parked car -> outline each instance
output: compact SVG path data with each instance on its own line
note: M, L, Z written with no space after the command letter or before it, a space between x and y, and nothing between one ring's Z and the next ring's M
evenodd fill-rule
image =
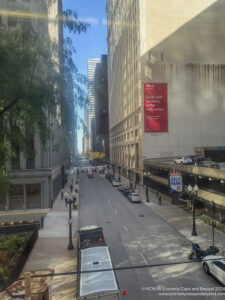
M217 163L213 161L202 161L197 164L198 167L213 168L217 168Z
M110 179L109 178L111 175L112 174L106 173L105 176L106 179Z
M99 172L99 174L105 174L105 172L102 168Z
M110 174L106 174L105 176L110 182L114 179L115 179L112 174L108 173Z
M224 170L225 168L225 163L223 162L218 162L220 163L216 163L216 168L219 169Z
M121 192L123 192L123 188L124 189L129 187L125 184L121 184L118 186L118 190Z
M184 164L189 165L187 164L192 164L192 160L191 157L185 156L183 157L181 157L174 159L174 162L177 164Z
M88 172L87 177L90 178L94 178L94 176L93 172Z
M205 159L204 158L202 155L192 155L191 158L194 163L197 163Z
M129 197L127 196L131 193L134 193L134 190L130 188L126 189L124 189L123 192L124 196Z
M128 195L128 200L129 198L130 202L134 202L138 203L141 202L141 199L139 194L137 193L131 193L129 194Z
M202 263L204 271L208 274L210 274L212 275L219 281L224 285L225 285L225 258L224 256L210 255L209 256L205 256L202 260Z
M119 180L115 179L112 180L112 185L115 186L119 186L120 182Z

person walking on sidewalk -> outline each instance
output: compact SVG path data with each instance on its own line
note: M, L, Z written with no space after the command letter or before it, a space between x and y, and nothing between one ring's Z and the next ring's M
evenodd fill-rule
M64 198L66 207L67 207L68 193L66 191L64 194Z
M161 205L161 195L159 193L158 200L158 205Z
M149 202L149 198L148 187L146 187L146 202Z

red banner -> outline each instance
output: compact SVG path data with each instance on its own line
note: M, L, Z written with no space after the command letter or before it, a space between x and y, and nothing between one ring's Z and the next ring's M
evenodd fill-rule
M160 132L168 132L168 118L167 95L167 83L144 83L144 119L145 133L155 132L159 133Z

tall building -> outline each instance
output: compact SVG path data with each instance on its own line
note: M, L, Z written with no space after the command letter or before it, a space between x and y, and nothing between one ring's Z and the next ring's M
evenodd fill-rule
M86 153L88 152L89 148L89 115L88 110L89 112L89 107L87 104L84 109L84 118L83 131L84 147L83 151Z
M225 20L223 14L225 7L224 1L209 0L174 1L160 0L134 0L130 1L108 0L106 5L108 24L108 66L109 102L110 158L111 162L119 166L125 175L130 176L133 181L139 182L143 174L143 160L149 158L153 159L194 154L196 148L201 147L225 146L225 133L223 129L225 125L224 110L225 80L225 59L224 46Z
M64 138L70 133L64 131L61 121L60 108L61 107L57 106L56 113L56 117L46 113L50 125L51 137L44 146L38 133L30 136L30 147L32 151L27 153L19 152L16 161L13 159L7 163L7 171L12 187L5 197L0 197L0 209L7 209L46 208L50 206L52 201L57 195L63 184L65 170L68 166L69 153L63 142ZM29 0L22 0L6 1L2 0L0 6L0 22L6 30L21 30L20 23L23 18L29 21L35 32L41 35L45 34L50 40L55 42L58 46L58 51L54 52L52 59L57 63L58 67L56 71L61 72L62 58L61 56L63 44L63 26L59 18L62 14L62 0L47 0L43 1ZM73 110L73 93L68 92L69 96L68 103L69 107ZM75 132L70 134L75 144L76 139ZM72 89L71 85L68 89Z
M93 151L94 146L95 126L95 103L94 84L94 79L96 64L100 62L100 60L99 58L95 58L93 59L89 59L88 62L88 89L89 109L88 125L89 143L89 149Z
M95 100L95 148L96 152L100 152L105 154L108 161L109 157L109 124L108 101L108 85L107 62L107 55L102 55L101 62L96 65L94 82Z

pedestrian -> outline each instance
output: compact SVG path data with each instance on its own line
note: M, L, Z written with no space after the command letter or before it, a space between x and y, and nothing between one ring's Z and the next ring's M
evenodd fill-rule
M121 180L120 176L119 175L118 177L119 183Z
M70 188L71 194L73 190L73 186L71 182Z
M76 204L76 200L77 200L75 191L74 190L72 194L73 204L73 208L75 208Z
M159 193L158 201L158 205L161 205L161 195Z
M148 186L146 189L146 202L149 202L149 197L148 190Z
M63 200L64 196L64 192L62 190L61 192L61 200Z
M64 194L64 198L66 207L67 207L68 193L66 191Z

